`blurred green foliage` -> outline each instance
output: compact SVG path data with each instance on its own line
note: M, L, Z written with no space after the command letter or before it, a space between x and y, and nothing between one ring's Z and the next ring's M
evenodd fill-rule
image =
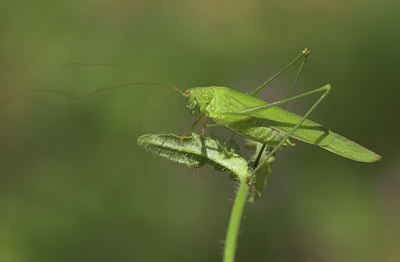
M332 92L311 118L381 154L384 160L375 164L355 163L303 143L280 152L272 169L273 174L260 202L247 206L239 242L238 257L243 261L400 261L400 210L399 102L400 27L398 20L399 0L372 1L178 1L92 1L8 1L0 3L0 102L16 91L44 88L66 91L78 95L103 87L136 81L154 81L151 77L129 69L113 68L60 68L64 63L74 62L131 64L145 68L163 76L183 90L195 86L224 85L245 92L253 89L277 71L306 46L312 53L296 92L304 92L329 83L333 86ZM183 99L169 90L155 87L135 87L101 94L79 102L73 102L52 94L28 95L2 105L0 112L0 261L220 261L224 235L230 210L233 189L228 177L218 174L211 168L185 169L153 157L135 144L137 137L146 133L183 133L194 120L185 107ZM285 97L293 70L276 81L258 97L271 101ZM291 111L302 113L313 103L311 98L288 105ZM218 136L226 135L222 128L214 128Z

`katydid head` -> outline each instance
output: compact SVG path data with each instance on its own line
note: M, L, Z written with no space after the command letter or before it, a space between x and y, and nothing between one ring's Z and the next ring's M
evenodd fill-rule
M196 98L196 90L197 89L193 88L188 90L184 93L185 96L188 100L188 104L186 106L192 114L194 114L196 110L198 104Z
M197 88L192 88L186 91L184 94L188 99L188 104L186 105L189 109L192 114L195 114L197 107L201 113L206 113L206 108L211 101L214 96L213 87L195 87Z

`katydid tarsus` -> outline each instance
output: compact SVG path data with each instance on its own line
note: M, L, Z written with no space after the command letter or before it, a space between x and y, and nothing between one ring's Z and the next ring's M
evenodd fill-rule
M264 83L248 94L238 92L227 87L215 86L191 88L183 92L165 79L146 70L137 67L124 65L114 65L122 67L132 68L144 72L160 79L165 84L149 82L136 82L97 90L92 93L102 92L117 87L122 87L134 85L155 85L167 87L177 92L188 100L187 106L192 114L199 112L199 116L192 126L183 136L189 135L193 128L208 118L213 120L214 124L202 125L203 136L205 127L224 126L236 134L264 144L260 153L260 155L267 144L273 148L265 159L269 158L282 146L293 145L291 138L315 145L346 158L361 162L374 162L379 160L381 156L344 137L333 132L319 124L308 119L313 110L325 99L331 89L331 85L325 85L317 89L294 96L292 94L298 78L303 69L310 52L306 48L290 63ZM271 103L255 98L256 94L266 87L271 81L299 61L302 61L286 98L282 100ZM284 109L288 102L318 93L322 94L303 116L292 113ZM75 63L75 65L111 66L114 64L81 64ZM253 175L263 163L259 163L252 173ZM89 96L87 95L73 98L78 99ZM250 184L251 174L247 182Z

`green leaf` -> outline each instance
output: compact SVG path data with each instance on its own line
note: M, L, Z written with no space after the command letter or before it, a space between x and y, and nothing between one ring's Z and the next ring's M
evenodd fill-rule
M240 180L244 181L248 174L248 168L247 161L238 154L238 150L232 145L221 145L218 140L213 137L204 138L194 133L191 137L185 137L181 143L180 141L181 137L173 134L147 134L138 138L138 144L142 146L147 150L152 152L154 155L163 157L175 162L189 166L201 167L205 164L209 164L219 171L223 171L228 170L237 175Z

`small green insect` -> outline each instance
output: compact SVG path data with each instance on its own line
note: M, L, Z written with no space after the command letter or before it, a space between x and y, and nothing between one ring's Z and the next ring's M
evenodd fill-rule
M294 145L289 138L293 138L307 143L312 144L349 159L362 162L374 162L380 160L381 156L369 150L354 142L331 131L319 124L307 119L310 114L325 98L331 89L331 85L326 85L311 91L296 96L290 97L293 90L299 74L303 68L306 60L302 63L297 74L287 98L273 103L269 103L253 97L277 76L302 57L308 58L309 52L306 48L300 55L274 76L249 94L244 94L231 89L227 87L213 86L192 88L183 93L173 86L181 95L188 99L188 107L193 115L198 110L200 114L198 119L184 136L188 135L195 126L208 118L212 119L216 124L206 125L202 127L224 126L236 134L261 143L273 146L274 150L270 153L271 155L283 145ZM286 105L287 102L311 95L317 93L323 93L320 97L306 113L304 116L300 116L277 106L282 105Z
M180 91L177 91L188 99L188 107L193 115L197 110L200 114L198 119L184 136L188 135L195 126L208 118L212 119L216 124L204 125L202 131L204 136L204 127L223 126L227 128L236 134L261 143L265 145L269 145L274 148L265 159L267 159L271 156L282 146L294 145L289 138L291 138L315 145L341 156L349 159L361 162L374 162L380 160L381 156L347 138L333 132L319 124L307 119L316 106L322 102L328 94L331 89L331 85L326 85L311 91L296 96L290 97L297 81L299 75L303 68L310 51L306 49L284 68L259 87L248 94L241 93L226 87L215 86L191 88L184 93ZM305 58L303 62L300 66L287 98L277 102L269 103L253 97L276 77L301 58ZM302 117L277 106L281 105L285 106L287 102L311 95L316 93L323 93L319 98ZM253 174L257 171L257 167L253 172ZM262 166L261 162L258 167Z
M204 127L224 126L234 133L247 138L273 147L265 159L269 158L282 146L293 146L294 144L290 139L298 140L315 145L346 158L361 162L374 162L380 160L381 156L347 138L333 132L317 123L307 119L311 113L326 97L331 89L331 85L326 85L311 91L291 97L294 87L310 53L308 49L304 49L300 54L281 70L260 86L248 94L241 93L226 87L216 86L191 88L183 92L163 78L148 71L134 66L118 65L113 66L126 67L136 69L158 78L167 84L148 82L137 82L98 90L80 97L72 97L77 100L99 92L106 91L112 88L146 84L162 86L172 89L180 94L188 100L187 106L192 114L199 112L199 116L192 126L182 137L189 135L195 126L203 122L208 118L212 119L215 123L202 126L202 132L204 136ZM253 97L269 84L275 78L303 58L286 99L271 103ZM323 93L302 117L284 109L287 103L317 93ZM113 64L81 64L75 63L75 65L108 66ZM257 172L257 167L253 172ZM261 162L258 167L262 166Z

